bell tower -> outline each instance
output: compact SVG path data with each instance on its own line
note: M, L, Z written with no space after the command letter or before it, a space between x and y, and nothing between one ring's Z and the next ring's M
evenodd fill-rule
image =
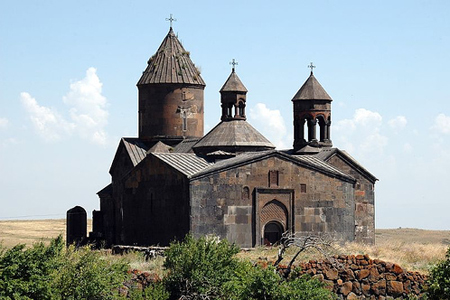
M222 121L239 120L246 120L245 107L246 109L246 95L248 91L243 84L235 72L235 67L238 63L233 59L230 63L233 67L230 75L225 83L222 87L220 91L221 95L221 102L222 114L221 119Z
M292 99L293 104L294 122L294 151L298 151L306 146L317 147L332 147L332 142L330 138L331 114L331 105L332 99L320 84L313 74L313 69L315 66L311 63L308 67L312 69L309 77Z
M204 92L205 84L198 70L190 58L190 53L186 51L174 33L172 27L172 23L175 19L170 16L171 28L155 54L148 60L148 64L137 84L139 95L139 117L139 138L148 142L154 142L161 141L169 145L174 145L186 138L199 138L203 136L204 126Z

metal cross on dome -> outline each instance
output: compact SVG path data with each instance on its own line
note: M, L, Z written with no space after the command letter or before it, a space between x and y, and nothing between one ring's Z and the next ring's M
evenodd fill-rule
M172 14L170 14L170 18L167 18L164 20L169 21L170 21L170 28L172 28L173 21L177 21L177 19L173 18Z
M235 66L238 65L238 62L235 61L235 59L231 59L233 60L228 64L232 65L232 69L233 73L235 70Z
M313 74L313 69L317 67L314 65L313 65L312 61L309 66L308 64L308 68L312 69L311 70L311 74Z

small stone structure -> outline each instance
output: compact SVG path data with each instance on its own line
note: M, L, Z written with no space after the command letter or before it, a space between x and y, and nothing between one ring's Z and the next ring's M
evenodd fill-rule
M330 260L304 262L299 264L301 274L308 274L328 284L334 293L338 294L340 299L372 299L376 300L393 299L408 299L408 295L414 295L419 296L425 286L426 276L417 272L409 272L404 270L397 264L387 262L377 259L372 260L368 255L342 255L335 256Z
M86 241L87 225L87 214L85 209L79 206L76 206L71 209L67 211L66 220L66 241L67 245L73 244L78 245L82 244Z

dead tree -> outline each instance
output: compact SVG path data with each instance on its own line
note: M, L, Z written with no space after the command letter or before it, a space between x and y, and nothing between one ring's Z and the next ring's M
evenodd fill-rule
M326 258L327 258L333 263L334 259L330 255L332 249L332 245L334 240L331 236L327 235L316 235L296 236L296 233L292 233L288 231L283 233L280 243L277 260L273 263L276 268L284 258L285 253L287 249L294 246L298 249L294 256L293 256L282 275L287 278L291 271L293 265L299 254L307 250L312 249L316 250Z

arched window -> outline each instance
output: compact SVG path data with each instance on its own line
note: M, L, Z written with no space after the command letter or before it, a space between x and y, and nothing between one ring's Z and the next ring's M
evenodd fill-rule
M227 106L227 117L230 118L233 116L233 105L234 107L233 103L229 103Z
M322 141L322 142L327 139L327 132L326 123L324 118L325 117L321 115L317 117L318 122L320 129L320 141Z
M242 101L240 101L238 105L238 115L241 117L245 117L245 103Z
M245 186L242 190L242 199L244 200L248 200L250 197L250 192L249 188Z

